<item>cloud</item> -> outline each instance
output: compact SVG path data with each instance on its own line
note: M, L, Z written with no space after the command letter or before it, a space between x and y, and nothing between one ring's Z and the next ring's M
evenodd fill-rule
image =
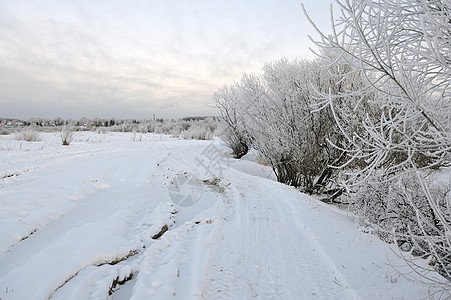
M189 2L176 0L163 2L157 1L62 1L56 2L44 0L32 5L22 5L18 2L0 3L0 103L4 117L47 116L52 114L56 116L75 115L130 117L134 115L150 115L157 110L166 116L189 114L209 114L213 111L206 104L215 90L223 85L239 79L243 72L259 72L265 61L278 59L284 56L293 57L306 51L306 36L303 32L299 3L287 0L276 3L269 1L207 1Z

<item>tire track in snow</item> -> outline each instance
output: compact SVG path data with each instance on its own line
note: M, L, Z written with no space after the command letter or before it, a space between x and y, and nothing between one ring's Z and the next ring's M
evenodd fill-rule
M342 276L330 259L317 242L313 240L312 233L308 231L306 227L299 227L292 212L282 196L269 186L262 190L260 184L257 189L247 177L241 174L233 184L230 200L234 213L228 215L218 227L208 261L209 267L207 274L206 287L203 294L204 299L256 298L261 299L285 299L316 298L320 299L337 298L355 299L359 297L348 289Z
M230 172L234 174L233 178L241 178L234 183L235 187L239 187L240 190L247 190L250 196L249 199L254 202L255 207L259 205L274 210L273 218L270 219L274 222L269 228L280 228L270 234L279 246L277 250L272 246L273 252L271 256L278 256L277 261L286 261L286 271L278 274L285 274L295 266L299 277L307 277L310 283L309 287L299 291L299 280L293 282L292 278L286 278L283 282L291 282L291 287L288 289L291 295L290 299L296 299L307 290L309 290L305 297L310 298L314 296L318 298L328 298L345 297L348 299L360 299L356 292L352 290L340 270L315 238L315 233L305 224L301 221L300 206L295 203L302 200L284 199L288 196L279 191L282 186L285 190L287 187L273 181L268 181L268 185L253 185L253 177L239 170L231 169ZM286 257L280 258L280 254L287 251L280 245L285 245L287 241L291 259L288 262ZM265 210L260 210L259 215L265 214ZM292 292L297 289L297 293ZM249 205L249 201L245 201ZM279 284L284 284L279 281Z
M276 236L269 212L264 214L265 209L256 209L255 203L235 188L232 188L230 200L230 213L222 219L222 224L218 227L209 259L209 270L206 275L207 285L203 294L204 299L222 299L251 298L282 297L281 288L283 281L272 261L281 259L281 251L276 250L272 241L272 237ZM266 208L270 208L269 204L264 202L258 203Z
M20 169L20 168L12 171L17 176L22 175L25 173L36 172L42 169L44 170L48 170L52 167L58 166L73 161L82 160L86 158L90 158L95 155L103 155L111 153L117 153L131 151L130 149L123 149L104 148L100 149L94 149L94 151L76 151L76 153L67 153L49 158L55 158L55 160L50 161ZM34 234L50 225L60 219L69 214L75 207L69 206L61 211L56 211L52 216L48 216L45 220L41 220L30 228L27 233L18 234L16 240L10 243L4 251L5 252L0 252L0 257L9 252L23 241L27 239ZM102 185L98 185L94 190L86 195L82 196L82 199L87 199L92 196L92 194L103 188ZM40 162L46 160L49 156L37 161ZM0 181L2 178L1 174L5 172L0 171ZM88 180L85 182L97 182L96 181ZM9 185L1 186L2 188L6 187ZM108 184L103 186L108 187Z
M66 153L62 153L57 155L43 155L20 159L16 161L7 162L10 164L16 164L20 162L27 163L26 167L11 169L0 170L0 180L6 178L19 176L28 173L37 171L48 168L54 166L60 165L73 160L81 159L97 155L116 152L122 152L126 149L115 149L105 148L103 149L96 149L93 151L79 151ZM36 163L30 165L28 163Z
M240 246L240 227L238 221L235 217L237 212L236 199L229 198L236 196L236 191L232 192L225 192L228 194L223 200L225 203L225 208L218 221L214 233L214 237L211 241L212 248L211 248L207 263L207 272L203 283L207 286L202 293L202 298L207 299L230 299L229 294L229 288L235 284L236 279L234 267L242 263L242 259L239 254Z
M306 297L314 297L322 299L339 298L354 299L358 298L352 291L348 290L344 280L339 270L335 268L327 254L322 250L320 245L312 239L311 232L309 232L307 227L301 228L297 227L294 218L297 216L292 214L286 207L282 207L280 203L282 199L280 198L275 200L275 208L279 211L278 214L287 218L280 224L283 225L282 232L286 233L285 239L288 244L286 245L291 257L289 264L295 266L298 276L299 274L298 282L292 282L297 288L298 293L302 287ZM295 297L298 295L294 294L291 296ZM298 283L302 282L302 286Z
M127 240L136 230L129 232L128 225L133 224L134 217L142 214L140 208L144 208L153 201L143 197L143 189L148 190L149 175L154 174L152 161L148 163L149 169L145 167L140 158L147 158L160 159L161 154L155 155L145 150L133 153L133 149L117 149L117 151L103 151L96 154L104 153L128 151L128 155L124 158L114 155L122 162L113 168L113 175L110 168L101 169L102 175L112 185L108 188L95 188L83 202L77 202L75 206L68 206L70 211L47 224L25 241L14 245L7 254L1 256L0 264L5 268L0 268L0 284L8 286L15 285L15 295L8 295L13 299L26 299L22 295L27 292L25 286L31 286L36 294L36 299L44 299L44 293L49 295L64 284L86 266L102 264L126 256L137 247L142 245ZM35 281L29 280L34 275L19 271L29 268L35 272L40 269L46 269L46 276ZM78 155L69 159L83 159L87 155ZM56 160L63 163L68 160ZM15 276L21 280L13 280ZM110 239L104 238L111 235ZM59 262L64 259L64 263ZM15 274L24 274L20 276Z
M62 157L66 157L72 155L88 154L106 150L109 149L113 149L110 147L105 148L95 149L81 150L59 151L56 153L52 153L42 154L34 156L24 157L12 160L8 160L1 163L6 164L11 164L15 165L16 164L25 162L26 163L43 161L44 160L56 159Z

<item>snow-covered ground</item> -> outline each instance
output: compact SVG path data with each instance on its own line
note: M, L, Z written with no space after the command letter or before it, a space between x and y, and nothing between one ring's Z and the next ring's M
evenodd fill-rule
M228 151L217 141L189 141L149 134L137 136L130 133L101 134L81 131L75 135L76 141L67 147L62 146L57 134L42 134L42 141L30 143L13 140L11 136L0 136L0 296L1 300L24 299L334 299L420 299L428 297L429 289L406 280L395 271L409 272L393 247L362 231L353 219L337 209L321 203L291 188L275 182L270 169L248 160L234 161L223 156ZM160 237L162 228L169 229Z

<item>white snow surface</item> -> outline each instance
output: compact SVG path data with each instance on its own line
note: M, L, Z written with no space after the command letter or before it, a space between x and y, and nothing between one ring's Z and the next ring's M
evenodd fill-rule
M9 136L0 136L0 296L2 300L25 299L310 299L422 299L432 292L429 288L407 280L397 272L409 272L395 248L362 231L357 222L345 213L275 181L269 168L248 160L237 161L226 158L227 149L218 141L187 141L146 133L140 142L134 142L133 134L77 132L73 144L63 147L57 134L42 134L42 141L29 143L14 140ZM202 189L194 206L185 207L172 203L168 188L174 185L174 177L192 175ZM169 229L161 237L153 239L165 225ZM214 168L216 162L222 163L222 168Z

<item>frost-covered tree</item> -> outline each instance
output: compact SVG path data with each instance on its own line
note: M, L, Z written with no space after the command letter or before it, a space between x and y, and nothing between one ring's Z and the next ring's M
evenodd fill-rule
M299 187L308 192L323 192L332 176L333 170L330 165L337 163L343 158L343 151L330 145L327 141L331 141L336 145L341 145L344 139L335 121L331 110L315 108L317 91L339 93L349 85L362 85L362 80L357 76L336 83L335 77L349 69L350 65L332 66L324 66L324 60L294 60L282 59L277 61L266 63L263 67L263 74L259 76L245 74L238 83L220 89L214 94L213 101L220 110L225 129L222 133L222 137L232 149L236 157L240 157L239 153L246 153L250 146L257 149L270 163L279 181L292 186ZM342 98L343 109L351 110L355 105L356 97Z
M317 61L296 60L292 61L282 60L264 64L262 79L266 88L266 92L261 100L255 107L254 112L249 118L255 122L253 133L255 137L255 147L262 152L270 160L279 181L311 191L316 183L315 181L328 169L327 165L337 158L340 154L326 143L326 138L335 139L334 124L333 117L325 111L317 112L312 112L312 106L315 101L314 88L320 88L326 74L322 69ZM262 125L257 122L265 121Z
M404 202L409 204L415 216L409 223L407 233L396 231L396 238L410 241L413 251L431 257L431 264L447 278L451 280L451 224L450 215L451 199L432 192L425 178L425 170L450 164L451 138L451 126L449 113L451 104L451 2L447 0L337 0L341 13L332 23L333 34L327 36L318 31L321 39L316 43L322 50L334 54L330 64L335 65L344 63L353 66L353 71L342 74L340 81L354 75L356 69L364 77L365 85L351 88L341 94L321 93L322 107L329 107L334 113L335 118L346 138L346 149L349 162L359 160L365 162L365 166L351 175L350 184L365 182L381 170L385 172L378 178L381 185L390 182L391 186L399 191ZM378 107L376 118L365 116L360 126L363 130L359 132L348 130L337 113L342 98L352 96L363 99L374 93L373 105ZM451 284L440 283L439 287L451 294ZM390 200L386 198L384 206Z
M246 128L244 120L245 119L253 99L257 99L264 89L255 75L248 74L244 74L240 82L231 85L227 85L215 92L212 100L214 105L219 109L220 115L220 121L221 125L219 134L225 142L227 146L231 148L233 156L238 159L247 154L251 146L252 140L252 136Z

